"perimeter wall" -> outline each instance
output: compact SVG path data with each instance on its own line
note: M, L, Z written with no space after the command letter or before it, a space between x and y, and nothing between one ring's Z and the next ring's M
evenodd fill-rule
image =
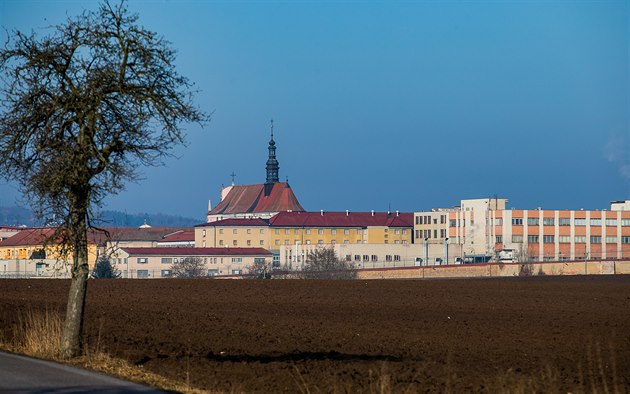
M522 263L492 263L476 264L410 267L362 269L357 271L357 279L404 279L490 277L525 276L548 275L583 275L606 274L630 274L630 259L625 260L601 260Z

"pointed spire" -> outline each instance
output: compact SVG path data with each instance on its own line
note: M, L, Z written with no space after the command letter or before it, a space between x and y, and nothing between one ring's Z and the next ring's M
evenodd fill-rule
M278 174L279 176L279 166L278 162L276 158L276 151L275 142L273 138L273 120L271 120L270 125L271 138L269 142L269 146L268 148L269 152L269 156L266 165L267 178L266 179L266 184L271 184L275 183L279 181Z

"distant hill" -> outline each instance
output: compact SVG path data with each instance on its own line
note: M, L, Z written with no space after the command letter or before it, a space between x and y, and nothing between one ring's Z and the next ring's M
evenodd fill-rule
M95 224L101 226L136 227L146 223L152 226L181 227L190 227L203 222L205 218L191 218L160 213L138 213L132 214L119 211L105 210L100 212ZM38 226L43 224L35 218L33 212L26 208L13 206L15 207L0 207L0 225L7 225L14 226L18 225L33 226Z

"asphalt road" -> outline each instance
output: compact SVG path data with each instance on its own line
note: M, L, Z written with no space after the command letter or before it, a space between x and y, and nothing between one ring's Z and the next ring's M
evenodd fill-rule
M52 394L79 393L103 393L107 394L128 393L163 393L162 391L125 381L102 374L61 364L18 355L0 352L0 393L48 393Z

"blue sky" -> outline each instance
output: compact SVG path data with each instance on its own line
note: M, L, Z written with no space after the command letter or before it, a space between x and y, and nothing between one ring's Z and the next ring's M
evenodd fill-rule
M264 183L269 119L274 119L281 180L287 178L306 210L387 210L416 211L456 205L460 199L496 196L510 199L509 206L518 208L579 209L609 208L609 201L630 198L630 124L629 5L627 1L344 1L163 1L129 1L128 8L140 15L140 23L167 38L178 51L177 66L200 90L196 103L213 116L206 129L186 125L189 145L175 149L178 158L168 159L163 167L143 169L144 179L107 200L107 208L137 212L160 212L203 218L209 200L218 203L220 186L229 184L234 170L237 184ZM42 29L86 8L96 8L96 2L0 0L0 26L43 33ZM0 205L11 205L18 196L14 186L1 182Z

